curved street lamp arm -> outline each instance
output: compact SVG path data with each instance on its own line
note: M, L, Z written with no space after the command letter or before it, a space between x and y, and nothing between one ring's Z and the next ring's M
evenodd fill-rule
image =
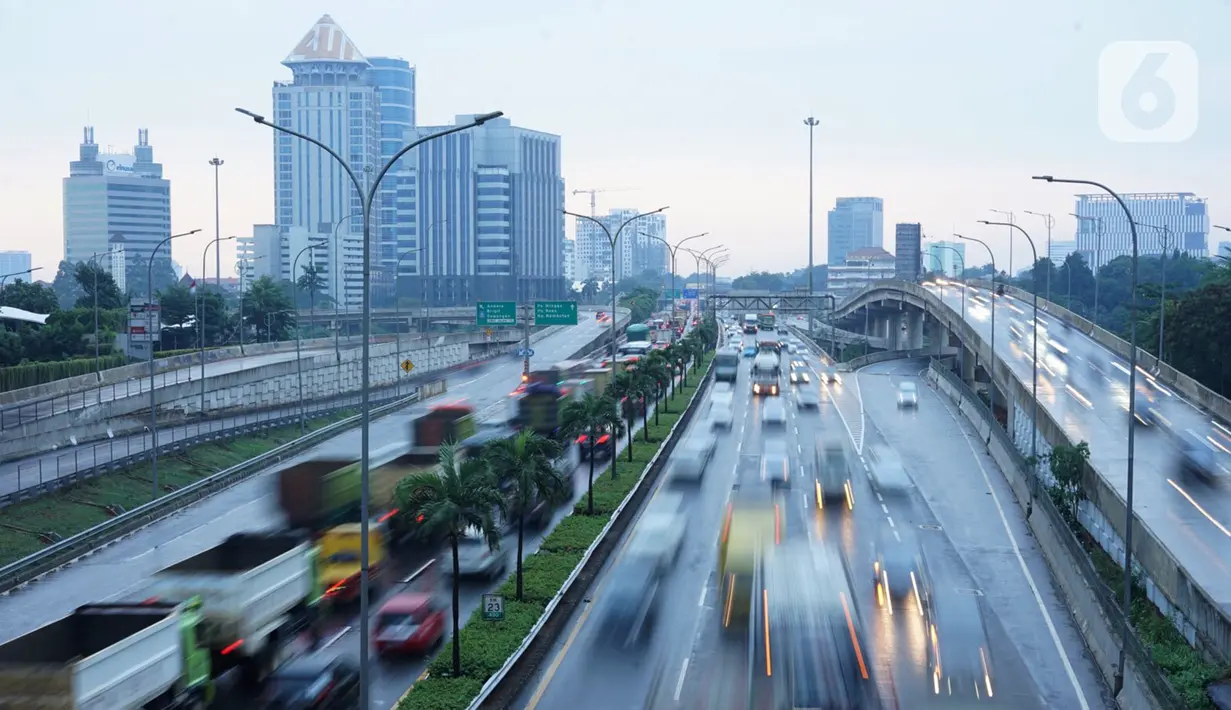
M369 188L368 203L375 193L385 175L405 154L423 144L441 137L480 126L489 121L503 116L502 110L476 116L469 123L448 128L421 138L403 147L388 160L377 174Z
M362 183L358 180L357 176L347 161L343 159L341 155L322 141L305 134L283 126L278 125L269 121L263 116L242 108L235 108L236 112L249 117L257 123L271 128L276 131L288 134L312 144L329 154L347 174L356 190L362 196L366 196Z

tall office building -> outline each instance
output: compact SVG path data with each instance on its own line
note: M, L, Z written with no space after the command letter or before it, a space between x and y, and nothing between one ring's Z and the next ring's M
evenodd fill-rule
M137 144L131 153L103 152L95 142L93 128L86 126L79 152L79 159L70 163L70 176L63 181L64 258L71 263L78 263L109 252L111 240L117 234L123 235L128 270L144 267L156 246L170 235L170 182L162 177L162 165L153 161L153 154L146 129L139 129ZM169 249L161 253L169 258Z
M1231 241L1219 241L1217 245L1217 252L1213 256L1220 256L1225 259L1231 259Z
M368 79L377 90L380 140L380 165L385 164L406 145L406 134L416 126L415 99L415 68L403 59L388 57L369 57ZM414 219L398 220L398 203L414 202L414 176L408 173L411 167L406 160L401 160L382 181L377 198L379 255L378 262L391 275L397 267L398 258L408 250L416 247Z
M32 267L32 258L30 252L17 250L0 251L0 276L12 275L7 281L24 281L29 282L33 280L33 276L28 273Z
M615 257L615 277L617 281L637 276L647 270L665 274L669 268L667 248L658 239L666 239L666 215L659 213L643 217L625 227L620 234ZM641 213L636 209L618 208L596 218L607 228L607 232L590 220L576 218L576 230L578 270L585 273L585 277L607 282L612 278L612 252L608 231L613 237L624 223ZM676 265L685 274L696 268L691 260ZM684 254L680 258L691 259L690 255Z
M575 245L575 240L565 238L562 244L562 252L564 277L570 286L577 280Z
M128 261L126 245L128 240L121 234L117 233L112 236L109 241L108 253L96 261L108 271L121 294L127 293L127 279Z
M372 65L331 17L326 14L314 25L282 63L292 71L292 81L273 83L274 123L319 139L346 159L366 186L380 165L383 148L379 89L372 83ZM308 142L274 131L275 191L275 224L283 238L294 229L327 238L332 244L334 236L362 239L362 200L344 169L327 153ZM390 233L382 218L388 216L384 191L372 216L371 231L374 290L390 283L389 274L380 268L388 251L381 248L382 238ZM341 259L331 259L325 264L331 297L350 302L341 285L348 282ZM396 187L391 174L381 183ZM397 75L397 67L381 67Z
M827 264L831 266L841 266L845 264L847 254L861 249L872 248L883 248L883 199L876 197L838 197L834 208L828 212L828 243Z
M408 153L406 178L414 185L414 201L399 202L398 219L413 221L424 248L402 259L398 272L400 293L417 296L424 287L430 303L453 304L492 299L560 298L566 295L563 262L564 222L564 182L561 175L560 136L514 126L508 118L497 118L477 127L428 142ZM411 130L408 141L442 131L451 126L423 126ZM473 115L458 115L454 125L471 123Z
M922 232L920 223L897 223L895 227L895 250L896 260L895 277L901 280L917 282L922 271L922 254L921 250Z
M938 271L951 278L958 278L966 266L965 262L966 258L965 244L960 242L940 241L933 241L926 244L926 251L929 256L924 265L925 269L929 271Z
M1077 242L1073 241L1052 241L1048 257L1057 268L1063 265L1068 256L1077 250Z
M1191 257L1206 257L1208 253L1208 238L1210 226L1205 198L1196 197L1193 193L1141 193L1120 195L1138 225L1138 250L1140 255L1157 255L1165 251L1172 253L1179 251ZM1114 197L1103 193L1078 195L1075 212L1079 216L1076 237L1077 249L1094 269L1118 257L1131 254L1131 234L1128 220Z

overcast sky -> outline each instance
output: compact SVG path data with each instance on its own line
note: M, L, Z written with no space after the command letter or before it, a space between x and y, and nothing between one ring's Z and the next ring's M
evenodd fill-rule
M1214 222L1231 221L1231 138L1231 4L1225 0L932 0L762 0L477 0L427 3L416 0L171 0L0 0L0 60L6 68L0 90L0 249L29 249L36 264L52 270L64 251L60 186L87 124L96 127L96 143L128 151L144 127L172 185L173 230L204 229L199 239L176 241L174 256L191 271L213 230L212 156L222 157L222 235L250 235L252 223L272 223L271 135L231 110L237 105L268 113L272 81L291 78L280 63L322 14L331 14L364 54L401 56L417 66L419 124L448 123L456 113L503 110L515 124L562 135L566 188L628 188L599 196L599 208L669 206L668 227L672 240L706 230L733 252L727 274L796 268L807 263L807 116L816 115L816 261L825 260L825 213L838 195L884 197L886 248L892 250L893 223L917 220L938 239L956 231L996 239L1002 265L1008 251L1004 233L975 225L992 208L1056 213L1055 238L1072 238L1072 188L1031 182L1031 174L1047 173L1100 180L1123 192L1192 191L1209 198ZM1199 59L1199 101L1193 110L1185 61L1168 64L1177 93L1174 134L1195 109L1200 119L1195 135L1180 143L1121 143L1107 137L1099 121L1100 55L1112 41L1187 42ZM588 196L569 196L571 208L588 211ZM1030 250L1018 240L1017 264L1025 264ZM1122 76L1131 50L1112 61ZM1042 219L1025 217L1041 239Z

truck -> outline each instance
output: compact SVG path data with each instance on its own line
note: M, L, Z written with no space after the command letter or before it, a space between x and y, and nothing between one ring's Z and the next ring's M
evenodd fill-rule
M758 324L758 320L756 314L749 313L744 315L743 322L743 332L746 334L754 334L757 332Z
M776 318L775 314L771 313L763 313L759 315L758 321L759 329L762 331L771 331L775 330Z
M0 645L0 710L64 709L131 710L154 708L170 710L207 707L214 694L209 651L198 643L202 622L200 599L191 599L181 603L111 603L84 605L62 618Z
M780 386L781 358L769 352L760 351L754 360L752 368L752 390L755 395L768 395L775 396L779 394Z
M626 332L626 339L628 343L647 343L647 349L650 342L650 327L644 324L632 324L627 327Z
M738 348L725 348L718 352L715 358L715 377L716 381L725 381L733 383L737 381L740 362L740 352Z
M305 631L317 640L324 593L319 583L317 549L300 534L284 532L234 534L215 546L155 573L139 594L143 602L183 603L199 599L200 623L196 626L199 644L209 651L213 678L238 667L243 684L256 689L292 650L293 644Z

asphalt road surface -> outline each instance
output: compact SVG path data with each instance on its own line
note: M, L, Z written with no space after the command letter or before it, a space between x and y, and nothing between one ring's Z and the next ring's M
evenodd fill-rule
M917 611L902 605L891 613L878 605L871 581L871 541L878 531L916 531L932 562L936 587L944 593L981 595L986 602L989 640L996 670L998 706L1023 709L1107 707L1101 681L1068 614L1055 594L1046 565L1030 540L1000 472L979 447L970 445L969 430L951 415L946 404L920 383L922 404L918 412L897 411L894 389L899 379L917 379L921 364L888 363L837 385L807 385L821 390L820 411L795 410L793 390L786 392L788 419L786 430L767 433L760 422L764 400L750 397L746 360L737 387L735 422L730 436L725 435L700 487L687 492L689 529L680 556L660 590L657 625L646 648L634 654L613 653L605 648L600 622L608 608L604 593L627 561L621 546L596 583L587 602L514 707L543 710L577 707L614 708L763 708L758 688L749 707L748 656L744 642L731 644L720 629L716 572L717 543L739 456L758 453L767 436L788 438L802 457L820 436L849 436L858 450L878 445L896 448L904 458L915 488L901 498L875 492L866 477L857 474L854 511L817 510L808 490L793 489L785 500L785 536L838 541L856 571L868 569L866 592L857 603L868 635L878 697L885 708L943 707L926 690L924 633ZM860 402L860 385L865 383L866 406ZM671 484L662 482L655 496Z
M1138 427L1135 444L1135 512L1203 590L1226 609L1231 609L1231 482L1231 432L1224 423L1216 422L1139 368L1137 379L1140 392L1148 393L1158 411L1176 432L1190 431L1205 441L1215 455L1223 478L1222 485L1208 486L1183 480L1176 472L1178 452L1171 438L1156 428ZM1039 333L1038 404L1060 423L1073 441L1088 442L1093 466L1123 497L1127 491L1128 365L1077 330L1066 330L1058 320L1039 313L1047 334ZM1030 322L1033 312L1030 304L999 296L996 300L996 352L1029 388L1034 336L1021 326ZM966 319L984 338L991 337L990 291L971 288L966 292ZM961 290L955 286L942 288L946 303L961 313ZM1025 337L1015 338L1011 330L1015 323ZM1048 341L1053 341L1068 350L1067 356Z
M107 599L122 598L144 585L152 573L213 546L232 534L276 528L281 523L272 485L274 468L135 533L38 580L0 596L0 643L67 615L80 605ZM504 358L449 379L449 391L446 395L372 422L371 443L375 450L396 441L409 441L411 421L430 407L442 402L465 401L479 410L502 407L506 396L520 382L521 359ZM597 323L590 317L535 344L535 362L542 365L567 359L609 325ZM382 668L374 691L372 707L386 710L409 686L422 670L422 663ZM314 457L359 456L360 431L352 430L321 444L289 461L288 465ZM345 633L336 638L329 648L333 653L357 653L356 633ZM482 592L475 588L463 598L470 606L463 609L463 619ZM335 621L337 631L357 627L357 620L343 618ZM420 560L401 560L400 570L411 568Z

